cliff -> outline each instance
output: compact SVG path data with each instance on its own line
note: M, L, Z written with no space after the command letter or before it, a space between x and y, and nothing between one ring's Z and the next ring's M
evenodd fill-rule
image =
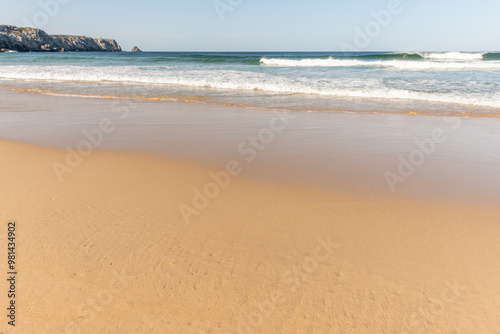
M34 28L18 28L14 26L4 25L0 25L0 50L6 51L9 50L21 52L62 52L66 51L83 52L93 51L106 52L121 52L122 50L116 41L111 39L93 38L81 36L59 35L49 35L42 30Z

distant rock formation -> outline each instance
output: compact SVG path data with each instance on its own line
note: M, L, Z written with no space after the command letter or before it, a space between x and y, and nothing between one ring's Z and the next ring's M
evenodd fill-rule
M116 41L111 39L92 38L81 36L59 35L49 35L41 29L31 28L18 28L14 26L6 25L0 25L0 49L4 52L12 51L23 52L66 52L70 51L77 52L87 52L91 51L108 52L121 52L122 50Z
M131 51L132 52L141 52L143 51L136 46L134 46Z

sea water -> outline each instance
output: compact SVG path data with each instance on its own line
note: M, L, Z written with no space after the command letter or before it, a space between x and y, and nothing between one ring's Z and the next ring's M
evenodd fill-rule
M418 52L409 53L339 52L278 52L154 52L128 53L18 53L0 54L0 86L54 94L114 98L137 98L157 100L169 100L288 110L401 113L442 115L467 114L478 116L500 116L500 53L488 52Z

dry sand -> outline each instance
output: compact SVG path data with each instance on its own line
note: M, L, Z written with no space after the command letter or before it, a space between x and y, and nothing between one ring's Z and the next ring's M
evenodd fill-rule
M433 169L432 161L404 185L410 193L388 194L387 185L371 184L385 189L368 196L356 187L323 187L293 183L268 182L266 178L231 176L227 187L210 189L219 193L205 203L198 197L199 210L186 221L179 208L193 205L194 189L202 189L212 182L211 172L220 173L219 169L147 154L103 151L95 151L60 183L53 169L53 163L63 161L68 153L63 149L0 141L0 243L4 249L0 254L2 282L7 278L7 222L15 220L17 224L17 242L16 328L7 325L7 284L0 284L0 305L5 315L0 323L0 333L350 333L444 333L449 334L500 333L500 208L492 202L477 200L477 193L485 195L487 187L472 187L476 192L454 197L434 196L430 188L422 188L417 196L410 183L433 182L448 171ZM345 169L358 176L379 164L393 166L395 161L392 155L379 152L371 165L345 160ZM465 182L479 180L465 168L458 168L454 174ZM414 117L411 124L420 123L426 128L440 126L440 121ZM490 178L491 191L499 179L493 177L497 165L487 164ZM399 145L383 136L372 140L373 144ZM472 137L474 127L465 127L459 138ZM442 150L436 159L448 157ZM456 160L449 166L461 166ZM462 188L450 188L449 194ZM3 114L4 120L15 117Z
M191 190L210 181L208 169L146 155L95 152L63 183L58 182L51 167L52 162L64 156L65 151L1 141L1 219L4 231L8 220L17 221L18 273L17 327L9 331L5 317L0 326L4 332L15 333L413 333L497 333L500 329L500 208L457 203L386 200L347 200L340 194L313 189L279 186L236 178L187 225L179 212L179 204L192 201ZM1 302L7 304L5 290Z

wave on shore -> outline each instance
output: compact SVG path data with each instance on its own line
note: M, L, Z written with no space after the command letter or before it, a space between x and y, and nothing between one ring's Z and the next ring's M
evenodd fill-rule
M332 82L325 84L287 80L280 78L262 75L248 76L244 73L234 72L217 77L189 76L184 73L177 73L173 75L166 75L160 70L154 69L138 74L140 69L125 67L103 67L99 68L77 67L37 67L35 71L34 67L16 67L9 70L0 67L0 78L18 80L33 80L56 83L93 84L104 85L109 84L129 86L125 91L133 92L133 86L141 86L143 90L148 86L157 87L181 87L205 89L257 91L271 93L317 95L328 97L338 97L382 99L411 100L448 103L476 106L500 108L500 97L493 96L489 98L479 95L463 95L452 92L444 93L436 91L412 91L407 89L392 87L385 87L378 81L364 82L351 82L350 86L346 81Z
M321 58L317 57L313 58L271 58L263 57L260 61L261 65L283 67L344 67L377 66L390 67L405 70L419 70L432 69L437 70L486 69L500 69L500 53L470 53L451 52L447 53L394 53L372 54L350 56L346 56Z
M178 53L104 54L88 53L3 55L0 67L0 83L5 86L71 95L90 96L140 97L150 99L194 100L262 107L275 107L277 100L280 108L295 108L300 105L301 110L358 110L357 106L371 99L371 110L387 101L399 104L400 109L416 102L435 103L432 106L418 106L424 109L451 109L449 105L500 109L500 53L471 52L456 52L438 53L420 52L416 53ZM339 105L339 99L344 99L343 105ZM441 107L437 103L447 104Z

